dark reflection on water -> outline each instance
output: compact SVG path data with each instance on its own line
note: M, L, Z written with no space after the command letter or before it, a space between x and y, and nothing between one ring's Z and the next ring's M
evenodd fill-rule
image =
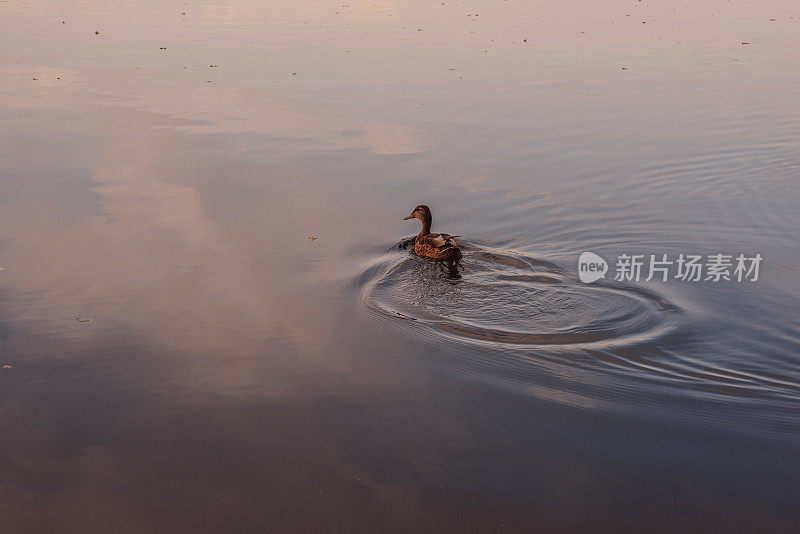
M0 271L0 532L437 531L799 531L795 489L800 478L800 293L797 238L800 165L796 5L787 1L671 5L593 3L255 2L0 2ZM603 282L589 286L576 281L576 257L585 250L601 254L761 254L765 260L757 283ZM457 278L394 244L407 229L399 219L421 201L433 207L434 229L464 236L465 256Z

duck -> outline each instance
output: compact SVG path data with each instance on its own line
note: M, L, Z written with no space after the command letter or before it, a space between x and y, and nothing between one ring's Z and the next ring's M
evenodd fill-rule
M452 264L459 261L462 257L462 252L455 240L456 237L461 237L442 233L431 233L432 216L430 208L426 205L418 205L409 215L403 218L403 220L418 219L422 222L422 228L418 235L414 238L414 253L419 256L437 260L446 261Z

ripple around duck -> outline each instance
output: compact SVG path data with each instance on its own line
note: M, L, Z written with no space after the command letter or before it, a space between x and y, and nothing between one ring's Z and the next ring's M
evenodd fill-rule
M751 350L742 339L732 339L729 344L714 346L729 355L745 352L741 359L724 364L707 352L692 350L705 341L696 335L696 324L689 324L687 312L663 296L644 288L610 281L583 285L574 274L553 263L524 254L461 241L464 257L459 278L454 279L442 265L409 253L406 239L377 254L353 282L367 310L386 319L424 343L435 343L438 337L460 346L454 359L452 351L433 350L427 355L426 364L455 376L582 409L651 416L655 413L689 423L693 418L683 409L672 410L663 406L683 406L701 399L723 401L726 410L735 405L764 425L757 432L771 432L782 439L795 430L786 419L796 410L800 387L791 365L753 360ZM706 421L738 430L726 417L712 418ZM768 331L758 348L763 351L770 344ZM788 335L789 343L800 344L794 331Z
M644 342L655 339L676 329L679 324L680 309L664 298L639 288L608 283L585 285L556 264L509 251L498 250L466 243L460 279L452 279L441 265L398 250L406 242L400 242L368 269L361 280L363 301L371 309L386 316L415 321L437 334L464 342L521 348L527 346L581 346L598 348Z

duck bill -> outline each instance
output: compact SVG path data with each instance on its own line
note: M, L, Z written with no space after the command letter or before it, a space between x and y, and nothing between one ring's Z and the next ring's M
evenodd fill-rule
M414 214L411 214L403 218L403 220L406 220L415 218Z

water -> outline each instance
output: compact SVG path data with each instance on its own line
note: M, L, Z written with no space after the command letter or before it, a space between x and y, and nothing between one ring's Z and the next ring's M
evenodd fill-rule
M795 488L800 480L800 293L797 238L800 165L799 9L789 0L663 4L652 2L254 2L10 2L0 3L0 358L0 525L4 532L345 531L795 531L800 527ZM603 281L588 286L577 279L577 257L586 250L612 260L620 254L761 254L764 259L757 282ZM435 230L463 236L463 269L458 280L401 247L420 223L400 220L421 202L432 206Z

